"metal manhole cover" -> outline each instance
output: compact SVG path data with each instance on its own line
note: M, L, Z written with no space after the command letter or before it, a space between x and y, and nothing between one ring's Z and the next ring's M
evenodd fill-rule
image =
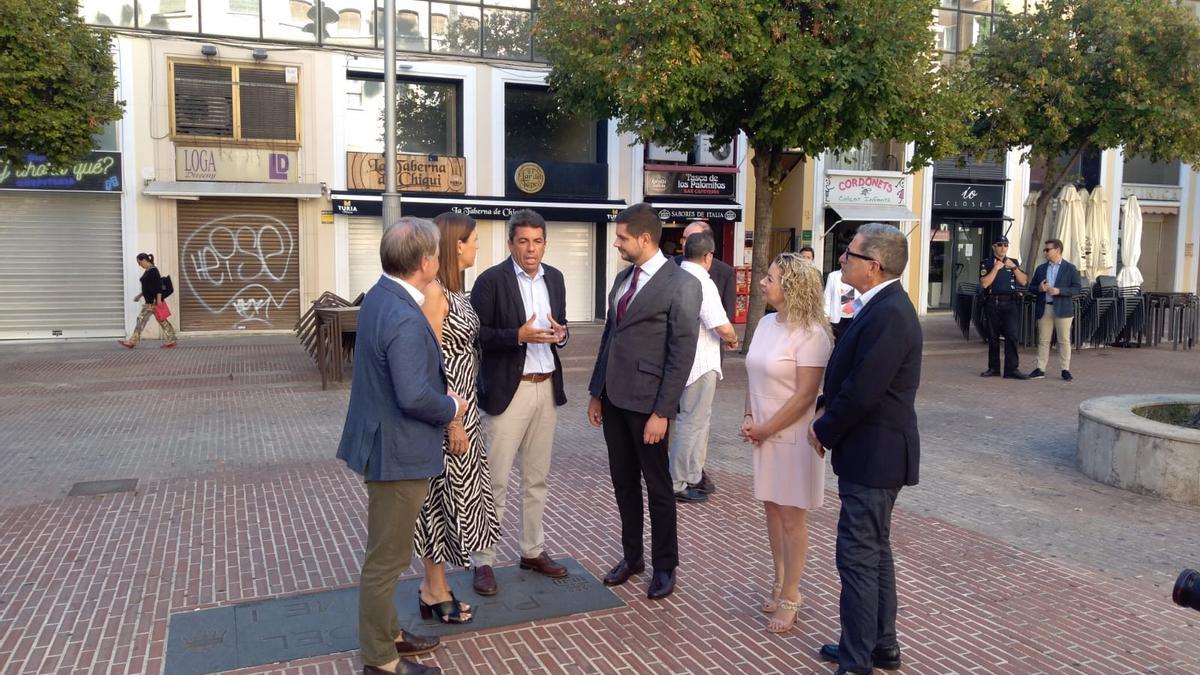
M138 483L138 479L116 479L112 480L90 481L78 482L73 484L67 496L90 496L103 494L134 491Z

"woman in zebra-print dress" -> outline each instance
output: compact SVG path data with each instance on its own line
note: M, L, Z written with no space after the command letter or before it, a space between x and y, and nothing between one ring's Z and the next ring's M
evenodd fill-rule
M479 320L462 288L462 271L474 265L478 245L474 219L461 214L445 213L434 219L441 233L438 278L425 289L425 301L422 308L441 344L448 386L467 401L467 409L462 419L449 424L445 441L445 471L430 481L430 489L417 522L414 547L424 561L425 575L420 591L419 604L423 618L430 618L435 614L445 623L465 623L472 619L471 607L455 599L446 581L445 563L465 568L471 565L470 553L493 546L501 535L492 491L477 399L476 387L480 358L478 342Z

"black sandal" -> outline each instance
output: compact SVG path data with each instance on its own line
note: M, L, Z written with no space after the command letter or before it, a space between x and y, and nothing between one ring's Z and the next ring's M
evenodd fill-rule
M422 599L418 589L418 597L420 614L423 620L431 620L435 614L442 623L457 624L471 623L473 616L463 617L463 603L457 600L451 591L451 599L440 603L428 604Z

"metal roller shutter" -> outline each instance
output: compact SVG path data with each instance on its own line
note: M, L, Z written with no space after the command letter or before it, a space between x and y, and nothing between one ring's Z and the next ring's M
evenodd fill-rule
M176 283L179 300L181 327L184 331L292 329L299 317L299 254L298 205L295 200L258 198L250 199L201 198L195 201L179 201L178 206L179 275Z
M589 223L568 223L554 222L548 224L546 252L543 261L563 272L567 296L567 321L594 321L595 255L594 237L596 225Z
M0 225L0 339L21 339L63 337L115 337L124 334L124 290L123 281L121 207L119 195L54 193L0 192L0 212L5 213Z
M349 294L346 299L353 301L359 293L365 293L377 282L382 273L379 250L382 233L382 218L350 218L348 222L349 256Z

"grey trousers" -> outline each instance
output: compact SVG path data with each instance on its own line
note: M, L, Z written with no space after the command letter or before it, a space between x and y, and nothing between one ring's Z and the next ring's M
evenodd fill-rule
M429 487L429 479L394 481L370 481L366 483L368 493L367 546L361 573L359 599L359 628L362 659L365 665L380 666L399 658L393 641L402 632L392 597L399 577L411 565L415 524Z
M689 483L699 483L706 460L711 421L711 413L717 380L717 371L711 370L686 387L681 397L670 440L669 455L671 476L675 493L686 489Z
M848 671L856 673L870 673L872 669L872 651L878 648L887 649L898 646L895 624L897 607L894 561L890 545L891 513L900 488L874 488L840 478L838 483L841 506L837 530L835 560L841 581L839 665Z

